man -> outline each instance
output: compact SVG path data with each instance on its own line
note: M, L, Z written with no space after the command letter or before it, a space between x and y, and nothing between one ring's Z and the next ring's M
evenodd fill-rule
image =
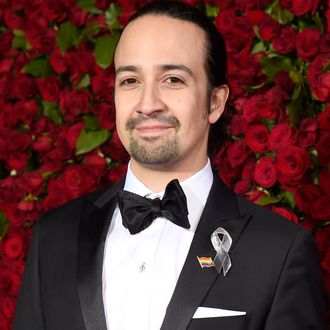
M119 184L71 202L43 216L36 225L15 317L14 330L149 329L177 330L190 329L256 329L279 330L325 329L325 299L316 252L311 235L280 217L235 195L212 173L207 155L209 131L222 115L228 95L225 77L225 56L222 38L212 24L200 13L188 5L164 2L151 4L139 11L131 20L122 34L115 53L115 68L116 72L115 97L118 133L131 158L126 178Z

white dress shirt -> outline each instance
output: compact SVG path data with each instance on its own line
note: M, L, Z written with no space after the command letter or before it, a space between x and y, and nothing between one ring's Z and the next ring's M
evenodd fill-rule
M187 255L197 226L205 205L213 180L213 176L209 159L207 165L191 177L179 183L186 194L189 215L190 229L185 229L161 217L155 219L149 227L137 234L133 235L122 225L122 218L118 206L116 207L107 236L105 246L103 270L103 299L108 330L156 330L160 328L164 318L167 306L170 300ZM137 194L151 198L162 197L165 192L153 193L141 182L135 177L129 166L126 178L124 189Z

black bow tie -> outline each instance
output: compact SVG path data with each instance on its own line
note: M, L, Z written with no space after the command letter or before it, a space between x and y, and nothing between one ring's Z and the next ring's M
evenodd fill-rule
M177 179L175 179L168 183L166 187L163 199L156 198L152 199L140 196L136 194L123 190L118 193L118 204L122 217L124 226L129 230L131 234L135 234L143 230L149 226L156 217L163 217L169 220L175 224L184 228L190 228L188 217L187 218L188 213L186 197Z

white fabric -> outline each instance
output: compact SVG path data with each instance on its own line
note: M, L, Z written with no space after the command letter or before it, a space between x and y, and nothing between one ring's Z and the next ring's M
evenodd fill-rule
M148 228L137 234L133 235L122 225L122 219L118 206L115 210L106 240L103 269L103 296L107 326L111 330L151 330L160 329L165 313L184 263L213 181L213 176L209 159L207 164L202 170L180 183L187 197L189 215L190 229L184 229L163 218L156 218ZM157 194L153 193L136 178L129 167L126 178L124 189L140 195L152 198L163 196L164 192Z
M193 316L194 319L199 318L205 318L222 317L226 317L239 316L246 315L246 312L242 311L238 311L222 309L206 307L198 307L198 308Z

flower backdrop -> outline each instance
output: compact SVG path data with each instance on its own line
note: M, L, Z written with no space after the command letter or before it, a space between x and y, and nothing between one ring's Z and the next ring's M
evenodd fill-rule
M97 188L118 180L125 171L128 156L119 141L115 128L115 113L113 103L113 69L111 64L115 45L122 27L133 12L147 1L73 0L0 0L0 328L10 330L18 291L34 222L43 212ZM330 0L215 0L211 1L188 1L206 12L223 34L227 44L231 98L228 110L232 115L229 130L231 138L212 160L222 179L239 194L284 216L314 233L319 250L327 288L330 293L330 34Z

